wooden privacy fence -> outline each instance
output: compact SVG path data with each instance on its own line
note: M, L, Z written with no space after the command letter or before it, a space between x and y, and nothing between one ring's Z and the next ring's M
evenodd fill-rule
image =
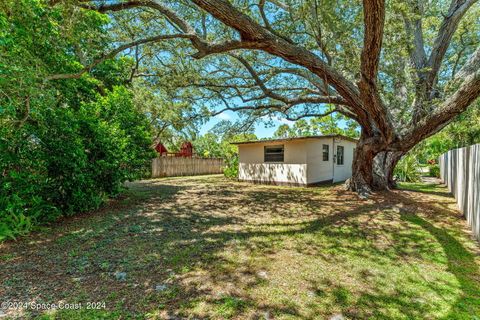
M443 181L448 187L449 191L452 192L457 201L459 207L471 227L476 238L480 241L480 143L469 147L451 150L441 156L439 160L440 166L440 174Z
M194 158L172 157L159 157L152 160L152 177L181 176L213 174L223 173L224 161L220 158Z

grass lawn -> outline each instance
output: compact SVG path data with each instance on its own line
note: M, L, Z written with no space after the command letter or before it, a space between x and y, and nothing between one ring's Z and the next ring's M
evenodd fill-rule
M37 302L64 304L81 303L81 310L38 311L30 308L4 310L9 316L46 319L207 319L326 319L341 315L346 319L480 319L480 245L474 241L453 200L441 186L403 183L402 190L376 195L365 201L337 186L309 188L262 186L230 181L218 176L160 179L133 183L124 198L114 201L102 210L69 218L20 240L0 244L0 301ZM100 301L99 306L86 304Z

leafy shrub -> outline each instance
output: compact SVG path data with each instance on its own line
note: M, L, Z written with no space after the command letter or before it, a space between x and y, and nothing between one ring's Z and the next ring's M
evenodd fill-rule
M429 176L434 177L440 178L440 168L438 164L432 164L434 165L429 165Z
M416 155L410 153L402 158L398 163L394 171L395 176L398 181L409 182L418 182L420 179L420 166L417 159Z
M238 178L238 165L239 167L238 148L233 142L239 142L253 140L257 140L257 138L254 134L248 133L236 134L238 135L227 133L219 140L219 135L211 132L209 132L193 141L194 147L196 152L206 157L210 156L224 158L225 164L224 173L225 177L234 179Z
M224 169L224 173L225 177L230 178L238 178L238 169L239 163L238 154L232 154L229 158L225 159L226 163L226 167Z
M24 234L37 224L54 220L61 214L69 214L98 208L107 197L118 194L124 181L142 177L153 156L150 146L150 127L146 116L135 109L130 91L123 87L114 87L112 91L94 101L82 104L78 109L69 107L47 108L36 114L35 118L21 127L3 127L0 132L0 240Z
M87 10L69 10L71 4L68 0L64 6L48 6L45 1L29 0L3 0L0 6L0 119L0 240L25 234L38 224L54 220L60 215L73 213L97 208L106 198L119 193L123 181L134 179L142 174L151 157L149 123L145 115L137 111L133 104L130 92L123 86L131 71L132 58L125 57L106 61L78 79L45 81L48 75L79 72L81 65L73 52L75 47L86 56L95 56L109 48L110 42L104 32L110 20L105 15Z

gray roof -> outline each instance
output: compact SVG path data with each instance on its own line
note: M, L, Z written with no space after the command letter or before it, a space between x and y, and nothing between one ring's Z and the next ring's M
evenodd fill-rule
M294 141L299 140L315 139L328 138L339 138L353 142L357 143L359 139L356 139L342 135L338 134L333 134L329 135L323 135L305 136L301 137L285 138L275 139L259 140L255 140L239 142L236 142L230 143L234 145L251 144L270 142Z

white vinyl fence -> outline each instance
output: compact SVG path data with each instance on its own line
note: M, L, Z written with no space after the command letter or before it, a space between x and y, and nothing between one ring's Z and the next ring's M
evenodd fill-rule
M452 192L457 201L459 207L472 229L477 239L480 240L480 143L469 147L451 150L439 157L440 173L442 181L447 185L450 192Z
M216 174L223 173L224 161L220 158L194 158L172 157L159 157L152 160L152 177L181 176L212 174Z

